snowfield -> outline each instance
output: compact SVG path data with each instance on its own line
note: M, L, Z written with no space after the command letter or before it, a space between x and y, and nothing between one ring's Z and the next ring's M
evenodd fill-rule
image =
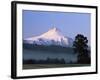
M70 38L63 35L60 30L54 27L55 28L53 28L46 32L38 36L28 38L24 39L24 43L31 44L44 45L52 45L61 46L68 47L72 47L73 43L73 40Z

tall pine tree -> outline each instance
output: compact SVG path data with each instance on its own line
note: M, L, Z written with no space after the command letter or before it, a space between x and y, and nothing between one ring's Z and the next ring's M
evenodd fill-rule
M73 47L76 54L77 52L78 56L77 63L82 64L89 64L90 63L90 59L88 45L87 46L88 41L86 36L85 38L84 35L80 34L78 34L75 38L75 40L73 44Z

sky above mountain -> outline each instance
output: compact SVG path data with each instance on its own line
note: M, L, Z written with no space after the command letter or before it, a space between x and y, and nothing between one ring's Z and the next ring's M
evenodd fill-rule
M90 45L90 28L91 30L90 25L91 27L90 22L91 18L89 13L77 13L65 12L67 13L61 12L49 12L39 11L23 10L23 19L22 17L23 21L23 38L26 38L40 35L41 34L48 31L50 29L54 27L55 27L61 30L62 33L66 36L70 37L74 39L74 37L78 34L82 34L88 38L89 42Z

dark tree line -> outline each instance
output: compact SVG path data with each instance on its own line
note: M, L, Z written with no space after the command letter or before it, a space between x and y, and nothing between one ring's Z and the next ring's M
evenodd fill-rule
M40 59L39 60L33 59L27 60L23 60L23 64L65 64L65 60L64 59L60 59L54 58L55 59L47 58L46 60Z
M83 37L85 36L81 34L78 34L75 38L75 40L73 44L74 50L74 52L78 54L78 58L77 63L84 64L90 64L91 61L89 60L91 60L89 55L90 53L90 51L89 51L87 43L88 43L87 37Z

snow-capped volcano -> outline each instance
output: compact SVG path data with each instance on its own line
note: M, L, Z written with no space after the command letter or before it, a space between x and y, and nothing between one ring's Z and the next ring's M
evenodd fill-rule
M43 45L54 45L63 46L66 47L64 46L69 47L67 46L71 47L73 43L73 40L70 38L66 37L62 34L60 30L54 27L55 28L53 28L46 32L38 36L33 37L24 39L24 43L32 44Z

